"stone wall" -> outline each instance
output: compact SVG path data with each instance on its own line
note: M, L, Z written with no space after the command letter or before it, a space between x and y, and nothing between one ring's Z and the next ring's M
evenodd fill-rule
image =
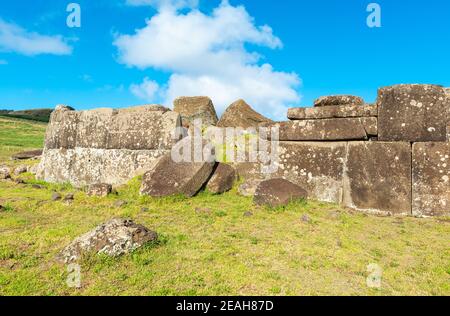
M65 106L58 106L52 114L46 133L45 146L37 177L49 182L63 183L68 182L78 187L98 183L106 183L114 185L125 183L135 176L149 170L157 158L167 153L178 140L173 133L181 124L180 115L161 106L151 105L118 110L108 109L101 109L79 112Z
M273 174L260 174L258 163L239 163L235 165L240 175L246 179L264 179L281 177L301 186L307 190L310 197L324 201L336 203L359 210L373 213L424 216L450 216L450 149L449 140L450 112L450 99L449 90L435 85L397 85L380 89L376 104L363 104L360 98L354 98L357 102L351 102L352 96L320 98L312 108L293 108L288 111L289 121L279 122L267 126L280 128L280 153L279 170Z

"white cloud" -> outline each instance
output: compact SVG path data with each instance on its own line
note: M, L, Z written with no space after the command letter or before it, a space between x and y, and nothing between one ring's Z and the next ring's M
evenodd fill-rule
M41 54L70 55L72 51L72 49L61 36L57 35L53 36L42 35L35 32L30 32L15 24L7 22L0 18L0 51L14 52L28 56L32 56Z
M171 105L174 98L183 95L209 95L220 113L235 100L243 98L257 110L274 118L285 118L287 105L299 103L300 97L296 89L301 80L295 73L276 72L270 64L260 62L261 56L245 47L246 43L275 49L283 47L281 40L275 36L269 26L257 26L252 18L243 6L234 7L224 0L210 15L204 14L195 8L184 14L175 10L159 10L157 14L147 21L147 25L133 34L117 36L114 42L119 52L119 60L126 65L143 69L152 68L170 72L171 75L167 83L161 86L146 78L141 85L133 85L131 90L134 94L151 102L159 101L155 97L161 97L166 105Z

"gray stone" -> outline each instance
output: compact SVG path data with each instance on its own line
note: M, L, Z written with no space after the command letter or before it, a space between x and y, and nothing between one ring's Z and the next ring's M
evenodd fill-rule
M415 216L450 216L450 142L427 142L425 143L413 143L412 168L412 214Z
M267 125L272 128L277 126L279 129L279 141L314 141L345 140L367 140L371 136L377 136L377 118L373 117L367 117L365 118L341 118L331 119L309 120L290 121L275 123L277 124Z
M218 123L218 119L213 103L209 97L201 96L195 97L180 97L174 100L174 111L180 114L183 127L188 128L194 123L194 120L200 119L203 126L214 126Z
M73 201L75 196L74 193L69 193L65 195L64 200L65 201Z
M87 190L87 195L92 196L106 197L107 196L112 192L112 185L104 183L100 183L98 184L94 184L89 186Z
M91 253L100 254L104 254L112 257L116 257L130 253L148 243L157 241L158 237L157 233L141 225L135 223L131 220L121 219L113 219L97 227L91 231L77 238L60 253L59 258L66 263L75 262L81 259L83 255Z
M250 179L248 180L247 180L239 186L238 191L239 194L246 197L253 197L259 184L260 184L262 180L258 179Z
M304 214L303 216L302 214L301 221L305 223L310 223L311 221L310 215L309 217L307 214Z
M21 165L17 167L14 170L14 175L17 176L21 175L22 174L27 172L28 168L26 165Z
M37 149L39 150L26 151L15 154L10 158L13 160L23 160L34 159L38 159L41 157L43 150L41 149Z
M346 173L344 180L344 196L343 203L345 206L364 211L381 214L400 215L411 215L411 144L404 142L348 142L348 152L345 169Z
M176 195L183 195L189 197L194 196L204 185L210 177L214 169L215 164L213 152L208 150L206 154L204 150L205 142L201 139L198 141L191 137L187 137L182 140L174 147L173 151L179 153L181 158L183 153L187 153L186 159L179 159L182 161L174 161L172 155L168 154L162 157L152 169L144 175L141 188L141 194L148 195L155 197L160 197ZM200 154L200 157L195 157L196 154Z
M280 179L274 179L262 181L258 186L255 192L254 199L254 203L258 205L264 205L274 207L284 206L290 203L290 202L307 198L307 193L304 189L297 185L287 180L279 178Z
M314 107L328 106L343 105L364 105L364 100L360 97L349 95L335 95L331 96L327 96L321 97L315 100L314 103Z
M378 114L377 105L338 105L334 106L329 106L306 108L289 108L287 117L292 120L320 119L339 118L362 117L376 117Z
M219 163L207 185L207 190L214 194L220 194L231 190L236 179L236 171L231 165L223 163Z
M244 213L244 217L249 217L253 216L253 213L249 211L248 211Z
M117 208L121 208L127 205L128 203L127 201L121 200L117 200L116 202L115 200L114 206Z
M273 121L258 113L251 108L244 100L240 99L229 106L223 114L219 121L217 125L219 127L239 127L243 128L256 127L264 123L269 123Z
M62 199L62 198L61 194L60 194L56 192L54 192L53 194L52 192L51 200L53 201L57 201Z
M0 166L0 180L10 179L11 177L11 171L9 167L4 166Z
M411 142L434 141L446 141L447 138L446 131L449 121L450 105L450 100L446 96L445 90L441 86L431 85L398 85L379 89L377 102L379 111L379 141L407 141Z

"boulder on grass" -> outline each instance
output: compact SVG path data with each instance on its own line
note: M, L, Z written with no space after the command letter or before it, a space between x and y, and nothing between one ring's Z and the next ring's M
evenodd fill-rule
M361 97L349 95L334 95L330 96L324 96L319 98L314 101L314 107L328 106L345 105L364 105L365 103L363 99Z
M131 220L125 219L112 219L89 232L77 238L60 253L60 259L66 263L78 261L84 254L92 253L103 254L114 257L129 253L133 251L147 243L156 241L158 237L156 232L150 230L144 226L135 223Z
M176 195L182 195L191 197L198 193L210 177L214 169L215 164L215 160L212 154L212 148L207 149L207 144L204 140L192 137L186 137L174 146L172 152L160 158L154 167L144 175L141 188L141 194L148 195L155 197L162 197Z
M292 201L303 199L307 199L307 191L295 184L289 181L284 179L278 178L279 179L274 179L262 181L257 188L255 193L254 200L255 204L260 205L264 205L268 206L273 207L283 206L288 204Z
M21 175L22 174L27 172L28 168L26 165L21 165L17 167L14 170L14 175L17 176Z
M11 177L11 172L10 168L9 168L5 166L0 166L0 180L10 179Z
M86 193L89 196L94 196L105 197L112 192L112 186L111 184L101 183L99 184L94 184L89 186Z
M236 179L236 170L232 166L223 163L219 163L219 164L210 180L207 185L208 191L214 194L220 194L231 190Z
M209 97L201 96L195 97L180 97L174 100L174 112L181 114L182 127L188 128L193 125L195 119L202 119L202 126L214 126L218 123L218 118L212 101Z
M239 127L243 128L256 127L263 123L269 123L274 122L253 110L244 100L240 99L229 106L223 114L217 125L219 127Z
M41 149L37 149L39 150L26 151L15 154L10 158L13 160L20 160L37 159L41 157L43 150Z

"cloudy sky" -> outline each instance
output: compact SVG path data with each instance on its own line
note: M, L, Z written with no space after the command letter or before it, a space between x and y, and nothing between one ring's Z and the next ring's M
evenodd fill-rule
M147 103L160 103L170 107L174 98L181 95L209 95L220 113L234 100L242 98L263 114L276 119L285 118L287 108L293 106L309 106L318 96L330 94L353 94L362 96L369 102L374 102L377 87L399 83L434 83L450 86L450 24L449 20L450 2L439 0L420 1L410 0L347 1L335 0L302 1L294 0L83 0L75 1L81 6L81 28L69 28L66 23L68 0L15 0L1 3L0 8L0 108L16 109L50 107L62 102L80 109L99 107L123 107ZM382 28L368 28L366 7L371 1L381 5Z

